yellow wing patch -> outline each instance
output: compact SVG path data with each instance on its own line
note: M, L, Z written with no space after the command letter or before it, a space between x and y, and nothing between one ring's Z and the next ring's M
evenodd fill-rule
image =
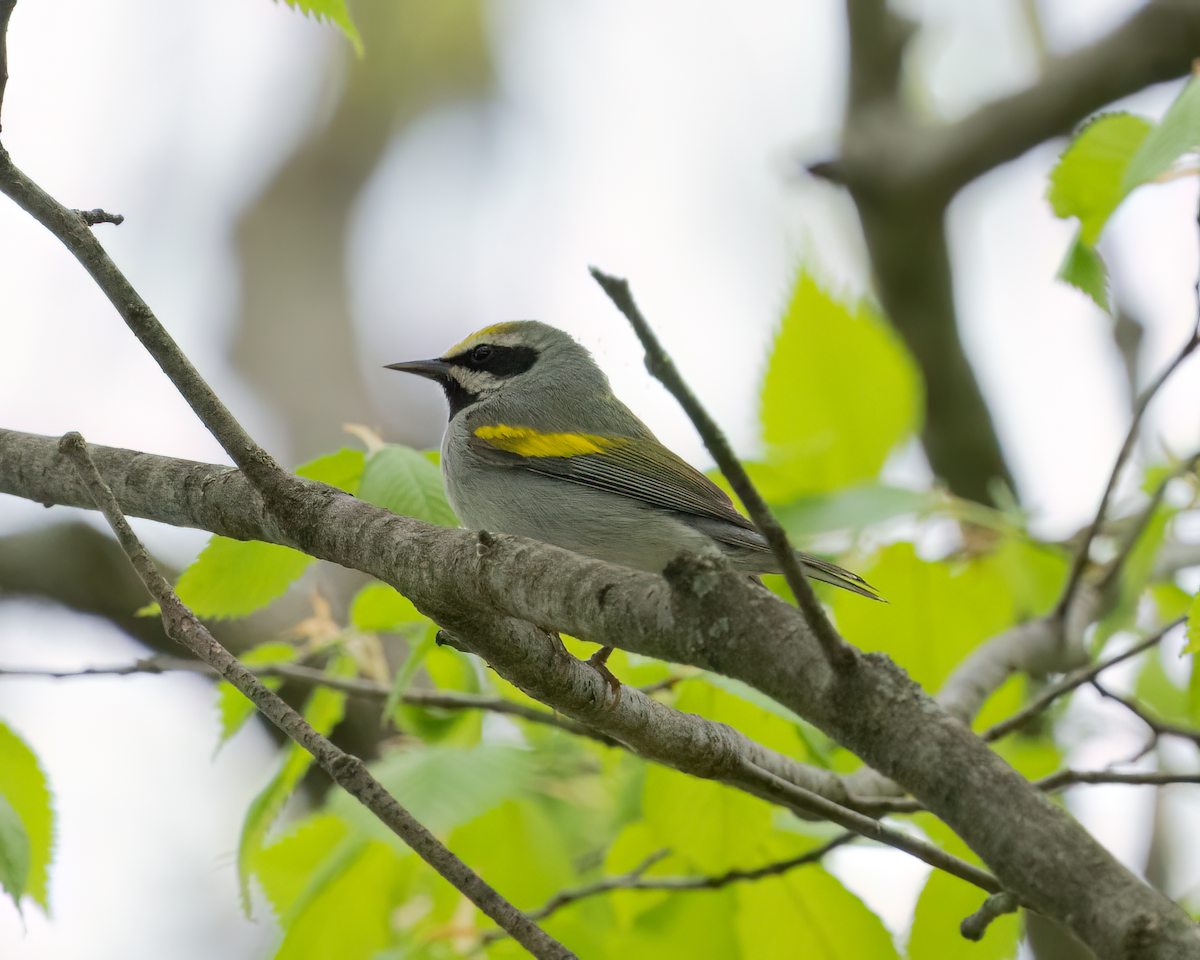
M620 443L620 439L577 433L544 433L528 427L518 427L499 424L491 426L481 426L474 431L475 436L498 449L525 456L538 457L570 457L585 454L599 453Z
M515 322L510 321L491 325L472 334L459 343L449 349L443 356L452 357L464 351L477 340L490 336L508 332L516 326Z

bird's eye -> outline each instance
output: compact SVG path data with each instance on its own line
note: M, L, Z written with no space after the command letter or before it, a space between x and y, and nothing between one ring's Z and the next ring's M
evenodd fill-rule
M481 364L487 361L491 356L493 352L492 346L488 344L482 344L475 347L471 353L471 358L474 363Z

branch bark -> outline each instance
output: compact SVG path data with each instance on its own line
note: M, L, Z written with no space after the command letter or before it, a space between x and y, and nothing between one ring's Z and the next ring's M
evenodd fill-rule
M526 540L438 528L381 510L320 484L297 480L304 521L285 532L263 506L262 496L234 469L96 447L93 456L126 513L237 537L287 543L319 557L363 570L395 586L505 677L538 699L672 766L701 740L709 776L724 781L745 758L731 742L709 743L710 728L669 726L648 699L630 690L609 719L604 681L533 624L545 624L583 639L675 662L688 663L741 679L791 708L905 788L963 837L1009 890L1035 909L1069 924L1101 957L1122 958L1129 937L1144 937L1146 958L1200 956L1196 927L1180 909L1124 869L1063 811L1052 805L960 723L946 714L883 655L863 654L858 668L844 675L832 671L799 612L710 561L681 558L662 577L611 566ZM87 506L86 495L49 438L0 431L0 491L44 502Z

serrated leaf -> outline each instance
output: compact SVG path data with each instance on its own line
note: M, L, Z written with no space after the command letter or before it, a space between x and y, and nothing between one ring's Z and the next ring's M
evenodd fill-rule
M314 559L289 547L256 541L238 541L215 535L198 557L181 575L176 586L177 595L199 616L210 618L232 618L244 616L264 607L282 595Z
M297 468L296 473L300 476L328 484L356 495L363 472L366 458L362 451L349 448L341 448L338 452L315 459Z
M28 864L22 890L31 896L44 910L48 911L47 890L47 870L52 858L54 834L54 817L51 794L44 774L33 751L6 724L0 723L0 794L19 819L29 842Z
M1179 157L1200 147L1200 83L1194 77L1184 88L1169 109L1161 122L1145 138L1127 166L1121 184L1122 193L1127 193L1139 185L1152 181L1170 169Z
M874 480L891 450L918 428L922 413L922 390L916 366L893 330L865 301L850 305L842 304L821 287L807 270L800 271L773 350L761 393L761 414L768 466L773 469L774 481L763 493L773 502L783 502Z
M239 842L238 857L239 884L243 909L249 917L251 907L249 884L255 861L262 849L265 837L294 790L313 762L312 756L295 742L288 742L280 769L263 790L252 800L244 821ZM344 715L346 696L345 692L317 686L310 695L303 716L317 732L328 735ZM339 653L325 670L326 674L337 677L352 676L357 672L354 658Z
M1080 241L1087 249L1094 246L1106 222L1129 190L1122 184L1127 168L1152 129L1152 123L1142 118L1123 112L1103 115L1090 122L1067 146L1050 175L1047 197L1056 215L1061 218L1078 217L1081 225Z
M221 726L218 749L241 728L256 709L252 701L226 681L221 681L217 688L217 708ZM295 660L296 649L288 643L270 642L245 651L239 658L243 664L249 667L263 666ZM282 677L264 677L260 681L271 690L278 690L282 683Z
M350 610L350 619L355 628L365 633L392 632L405 623L418 623L426 619L415 607L410 600L387 584L376 582L364 586L353 599Z
M407 446L390 444L367 458L358 494L359 498L397 513L442 526L458 527L458 520L445 497L440 470L421 453Z
M1106 267L1098 252L1094 248L1083 241L1078 232L1070 245L1056 278L1075 287L1090 297L1104 311L1109 312L1108 279Z
M361 36L349 13L345 0L285 0L290 7L301 11L319 21L332 23L340 29L351 43L357 56L361 59L365 53Z
M0 792L0 886L12 899L18 909L28 881L31 862L31 844L29 835L20 817L2 792Z

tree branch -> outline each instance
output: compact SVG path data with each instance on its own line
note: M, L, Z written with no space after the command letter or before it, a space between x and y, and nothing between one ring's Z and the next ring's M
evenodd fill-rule
M1043 914L1063 920L1103 958L1114 957L1133 917L1153 917L1156 931L1151 957L1173 957L1192 944L1192 923L1180 909L1120 865L1065 812L1044 803L1038 792L956 720L947 715L882 654L863 654L856 671L834 673L798 610L705 559L680 559L661 577L588 559L534 541L439 528L390 513L314 481L295 480L308 502L305 525L284 536L256 490L235 470L107 448L92 448L93 457L126 513L243 538L293 543L311 555L361 570L388 582L526 693L579 721L604 731L648 758L734 785L747 759L757 764L753 748L721 724L693 724L632 689L613 710L604 680L534 624L544 624L585 640L742 679L792 709L910 792L961 836L994 872L1001 884ZM0 430L0 490L40 502L88 506L88 497L49 438Z
M7 30L11 14L16 5L16 0L0 0L0 110L2 110L6 85L9 78L7 52Z
M186 646L244 694L270 720L311 755L330 777L369 809L426 862L533 955L544 960L575 960L575 955L553 939L488 885L403 808L374 778L361 760L342 751L309 725L302 717L256 678L213 638L196 616L179 599L129 525L111 489L106 485L80 433L65 434L59 448L71 461L99 511L103 513L150 594L161 606L163 624L168 634Z
M838 633L816 598L785 532L756 488L723 433L687 385L636 305L626 280L606 274L592 266L589 271L616 306L629 321L643 346L647 370L666 387L679 403L699 433L706 447L746 508L755 526L764 537L789 586L831 665L838 669L852 669L856 661L855 651Z
M668 850L657 851L628 873L603 879L592 884L555 893L541 908L526 913L532 920L542 920L568 905L590 897L618 890L661 891L678 892L719 889L734 883L753 881L786 873L798 867L820 862L832 850L859 837L856 832L846 832L815 849L792 858L747 870L731 870L723 874L711 876L658 877L646 878L645 872L669 854ZM488 931L483 938L485 942L493 942L504 936L499 932Z

